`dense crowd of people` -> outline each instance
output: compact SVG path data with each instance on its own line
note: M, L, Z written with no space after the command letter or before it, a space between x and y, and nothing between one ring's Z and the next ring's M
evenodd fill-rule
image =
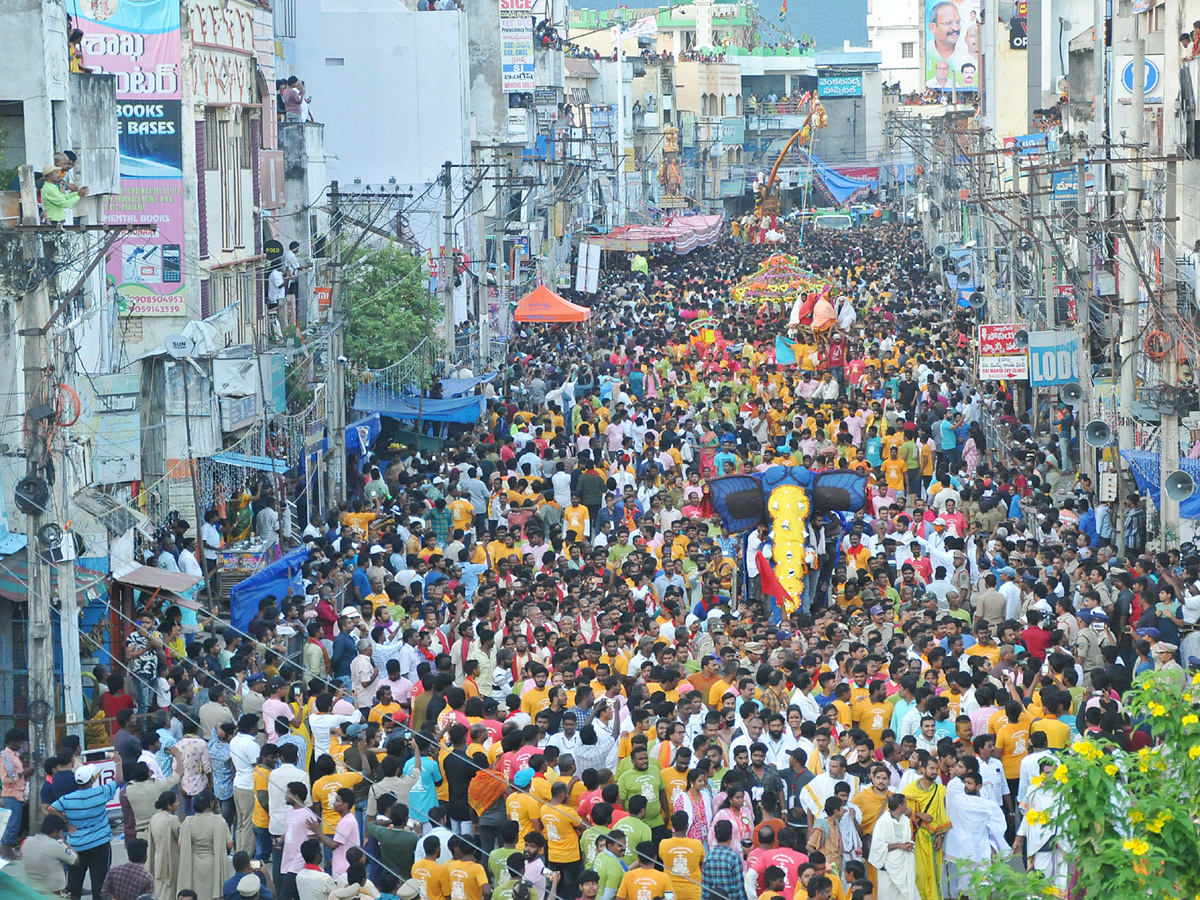
M729 289L778 248L727 242L683 256L657 254L645 274L607 269L587 326L527 326L514 338L504 377L486 385L487 416L431 452L367 459L353 477L351 502L307 524L301 587L265 601L241 631L149 597L111 670L99 669L102 743L115 747L113 780L72 741L35 773L20 755L21 732L6 735L4 798L39 790L46 818L20 848L30 881L79 900L86 881L103 900L399 898L429 900L939 900L967 895L970 868L999 854L1044 872L1065 893L1072 856L1039 816L1051 799L1041 780L1080 733L1134 748L1147 739L1122 716L1120 695L1145 668L1177 669L1192 579L1176 553L1147 554L1142 498L1131 494L1114 510L1084 477L1065 474L1071 431L1036 436L1004 385L976 382L971 371L972 313L957 308L912 228L884 225L854 231L814 231L793 253L834 287L836 323L812 370L775 362L775 337L786 332L791 303L731 304ZM809 573L802 598L779 596L770 525L732 535L713 514L711 479L783 465L863 471L873 486L863 511L811 515L805 529ZM112 868L108 805L120 802L128 862ZM2 842L15 855L21 826L18 800Z

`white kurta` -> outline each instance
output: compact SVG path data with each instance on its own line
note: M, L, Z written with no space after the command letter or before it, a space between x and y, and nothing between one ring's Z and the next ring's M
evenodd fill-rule
M912 831L910 818L904 815L898 819L889 811L885 811L878 819L873 830L869 861L878 871L878 900L918 900L915 853L898 849L888 850L889 844L912 842Z

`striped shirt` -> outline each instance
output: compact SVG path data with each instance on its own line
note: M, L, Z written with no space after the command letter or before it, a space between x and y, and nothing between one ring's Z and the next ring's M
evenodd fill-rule
M75 829L66 834L67 845L77 852L84 851L111 842L112 832L109 822L107 805L117 794L117 785L111 782L106 784L94 784L90 787L77 790L60 798L52 804L52 808L63 814L68 824Z

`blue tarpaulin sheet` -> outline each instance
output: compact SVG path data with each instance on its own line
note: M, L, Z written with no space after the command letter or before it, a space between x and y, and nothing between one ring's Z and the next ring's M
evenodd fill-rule
M1157 508L1161 503L1160 464L1159 454L1146 451L1121 450L1121 456L1129 463L1139 490L1150 498ZM1188 519L1200 519L1200 490L1180 503L1180 517ZM1200 461L1180 457L1178 468L1192 477L1196 483L1200 485Z
M485 375L468 378L440 378L439 382L442 388L443 398L453 398L465 396L471 394L478 385L492 381L497 377L497 373L490 373ZM417 396L415 389L411 392L411 396ZM410 393L406 391L405 395L409 397Z
M288 464L286 460L274 459L267 457L251 455L233 452L220 452L209 457L213 462L271 472L275 474L283 474L287 472Z
M307 547L301 546L232 587L230 591L231 609L231 622L236 629L244 632L249 622L257 612L259 603L266 597L272 596L282 600L291 586L295 595L302 596L304 590L301 578L301 565L307 560L309 552Z
M878 188L878 179L868 180L853 179L842 174L814 155L810 155L814 178L817 184L824 190L840 205L844 205L854 199L865 196Z
M359 453L366 453L380 433L381 429L381 420L378 412L345 426L345 438L347 450Z
M420 418L427 422L443 422L465 424L475 424L483 414L486 402L484 397L474 395L458 398L420 400L416 397L402 396L389 388L369 384L358 387L353 408L365 413L375 413L392 418L404 420L415 420Z

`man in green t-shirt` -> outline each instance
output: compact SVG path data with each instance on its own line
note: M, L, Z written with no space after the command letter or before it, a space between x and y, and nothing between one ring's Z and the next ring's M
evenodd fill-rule
M654 840L652 829L646 822L647 802L645 797L639 794L634 794L627 802L628 815L624 817L613 826L615 832L619 832L625 836L625 849L622 855L625 863L630 866L637 864L636 848L642 841L650 841Z

